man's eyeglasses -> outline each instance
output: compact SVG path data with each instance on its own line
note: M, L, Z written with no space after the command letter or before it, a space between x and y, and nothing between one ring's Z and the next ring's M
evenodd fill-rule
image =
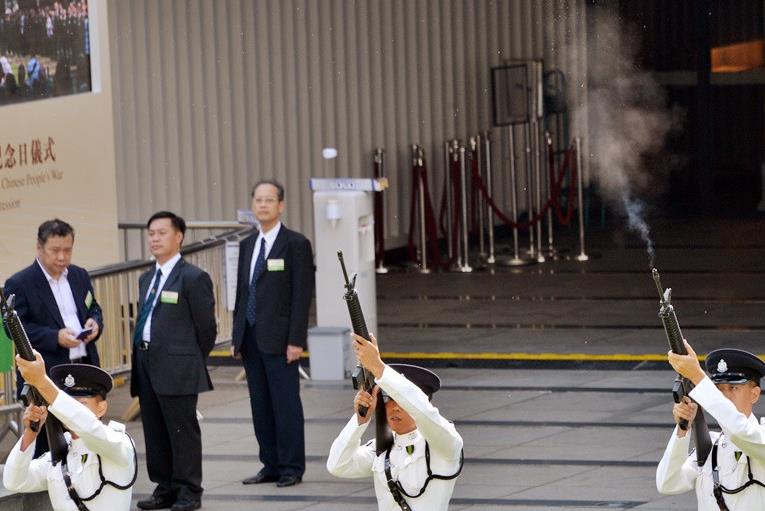
M273 197L267 197L265 198L261 197L257 197L253 199L256 204L266 204L271 205L276 203L279 202L277 198Z

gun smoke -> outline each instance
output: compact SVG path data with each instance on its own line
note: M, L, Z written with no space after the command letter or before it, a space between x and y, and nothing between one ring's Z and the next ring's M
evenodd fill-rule
M659 163L658 157L662 152L667 136L681 124L681 114L667 109L664 92L648 73L637 68L636 61L638 46L630 28L622 26L614 14L600 11L596 13L589 60L589 118L591 138L590 146L593 175L605 200L626 216L628 225L646 244L650 268L654 265L655 252L649 225L646 220L646 204L639 197L645 197L658 192L666 181L669 157Z

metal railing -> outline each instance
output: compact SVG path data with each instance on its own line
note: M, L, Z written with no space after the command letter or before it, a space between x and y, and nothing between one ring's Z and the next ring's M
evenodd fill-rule
M145 222L119 222L118 227L121 234L120 238L122 261L143 260L148 258L146 238L145 232L147 228ZM221 236L226 236L233 231L251 229L250 225L234 221L186 221L187 229L184 242L189 246L197 242L215 239Z
M151 260L123 263L90 271L95 296L102 308L104 325L104 333L97 343L102 367L113 375L129 371L132 334L138 314L139 293L138 282L139 276L154 264ZM206 271L211 277L214 289L216 316L218 323L218 331L217 342L230 341L233 321L227 298L227 292L225 246L227 241L237 241L253 232L253 227L236 224L239 229L234 233L229 232L210 239L193 243L182 250L183 258Z
M104 327L104 333L98 341L98 348L102 368L113 375L129 372L130 368L133 331L137 317L139 299L138 278L155 263L150 260L114 264L90 272L95 296L102 308ZM254 231L252 226L233 223L227 224L229 231L212 238L190 244L181 251L184 259L206 271L210 276L213 283L218 331L216 343L228 342L231 338L233 320L227 297L226 246L227 241L238 241ZM16 401L15 370L0 375L0 440L10 431L18 436L21 417L21 406ZM207 226L201 228L223 229L221 222L195 222L194 224L214 224L214 228ZM237 229L231 233L231 227Z

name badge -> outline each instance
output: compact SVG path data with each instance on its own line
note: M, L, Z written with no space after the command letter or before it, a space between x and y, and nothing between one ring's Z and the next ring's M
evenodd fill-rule
M174 291L161 291L160 303L177 304L179 297L178 292Z
M86 309L88 309L91 307L93 300L93 296L90 290L88 290L84 301Z
M267 259L267 271L284 271L285 267L284 259Z

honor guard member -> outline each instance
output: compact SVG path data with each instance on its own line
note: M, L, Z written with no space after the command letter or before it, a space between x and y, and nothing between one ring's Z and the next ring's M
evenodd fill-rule
M463 464L463 440L452 423L445 419L430 402L433 393L440 389L440 380L435 374L424 368L403 364L383 364L373 335L370 342L355 334L354 348L361 364L375 376L376 385L371 394L360 389L354 400L355 414L333 442L327 464L328 471L334 476L348 478L373 477L379 511L441 511L447 509L459 474ZM384 453L376 454L374 439L361 446L361 439L373 414L380 391L383 399L388 423L394 434L393 442ZM369 407L365 417L358 415L359 406Z
M106 395L112 388L112 377L100 368L84 364L66 364L53 367L46 377L44 363L39 353L35 351L36 360L32 362L16 357L17 366L27 382L36 388L50 406L46 407L29 406L25 411L23 421L25 431L8 456L3 474L3 482L7 490L18 492L34 492L47 490L54 511L125 511L130 508L133 485L137 476L137 459L134 445L123 424L112 421L107 425L100 420L107 411ZM52 465L50 451L33 460L34 445L37 434L30 427L31 422L44 422L48 413L53 413L70 433L65 433L69 446L65 461Z
M685 397L683 402L674 405L673 414L675 421L688 420L689 428L684 431L676 426L657 469L656 481L658 492L665 494L679 494L695 488L699 510L765 510L765 426L751 413L761 394L760 381L765 374L765 363L753 354L738 349L719 349L707 354L705 367L710 376L705 375L691 346L685 341L688 355L669 353L669 362L676 371L696 385L689 395L696 403ZM689 454L690 430L699 405L721 425L722 433L711 432L713 447L703 467L698 467L695 451Z

